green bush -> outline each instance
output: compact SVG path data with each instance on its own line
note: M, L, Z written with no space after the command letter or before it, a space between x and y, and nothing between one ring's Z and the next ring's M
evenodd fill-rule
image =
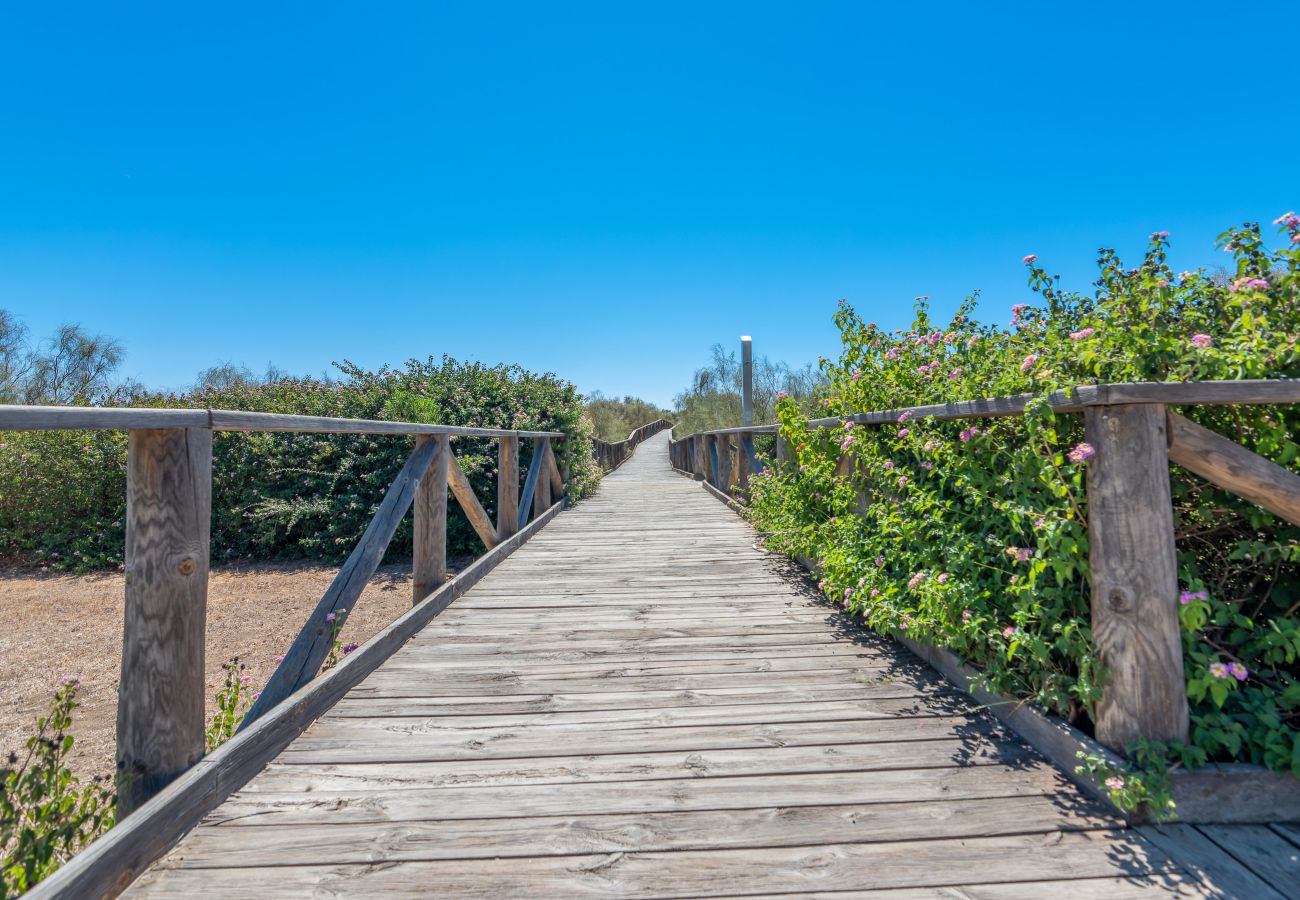
M749 514L773 547L820 562L823 590L878 630L949 648L981 667L990 688L1035 701L1087 729L1106 678L1090 634L1085 473L1093 449L1084 442L1082 416L1056 415L1041 401L1020 417L947 422L902 417L891 425L810 430L796 405L786 402L779 411L792 459L787 469L755 478ZM1237 265L1230 275L1171 271L1166 264L1167 233L1155 233L1140 265L1126 269L1112 250L1101 250L1097 290L1092 297L1066 291L1028 256L1029 283L1042 302L1014 306L1009 328L975 322L971 297L944 328L934 323L923 303L909 332L885 333L842 304L834 319L842 332L843 354L822 366L829 381L821 416L1029 392L1040 394L1088 383L1300 377L1300 218L1279 219L1290 245L1270 253L1256 225L1233 229L1220 238ZM1182 597L1180 607L1192 725L1189 743L1128 748L1134 757L1195 766L1214 760L1248 761L1300 775L1300 529L1175 467L1171 472ZM1294 407L1191 407L1182 413L1283 466L1295 467L1300 412ZM856 459L850 478L835 477L836 462L846 452Z
M587 414L593 424L595 437L606 442L619 442L627 439L631 432L640 427L660 419L672 420L672 413L653 404L635 397L607 398L597 392L587 397L586 408Z
M413 439L399 436L271 433L225 434L214 438L212 552L213 563L237 559L305 558L339 562L356 544L390 484L413 449ZM563 431L568 437L555 445L558 464L569 467L570 493L577 499L592 491L600 476L591 458L591 425L575 387L550 375L535 375L515 366L489 366L443 357L370 372L344 361L341 380L293 379L209 387L184 395L136 395L125 403L153 407L210 408L369 419L408 420L475 427ZM124 542L126 435L120 432L0 433L0 554L14 561L60 569L86 570L121 564ZM451 441L459 462L488 512L495 508L497 441L462 437ZM455 503L449 504L449 554L478 555L483 547ZM411 522L409 515L394 537L392 555L410 554ZM520 477L531 460L533 441L521 440Z

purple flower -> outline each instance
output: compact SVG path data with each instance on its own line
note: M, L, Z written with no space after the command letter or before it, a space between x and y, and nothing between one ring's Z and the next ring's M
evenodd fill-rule
M1228 662L1227 669L1228 674L1239 682L1243 682L1247 680L1249 673L1245 666L1235 661Z
M1202 600L1206 599L1206 592L1202 591L1193 592L1184 590L1180 593L1179 600L1180 604L1186 605L1196 600Z
M875 558L875 563L877 567L883 567L885 564L885 559L882 555Z
M1081 442L1068 453L1068 457L1072 462L1079 463L1095 455L1096 451L1092 445L1086 442Z
M908 482L908 477L905 475L898 477L897 486L902 489Z
M332 623L336 621L336 613L332 612L325 617L325 621L328 623Z
M894 468L894 464L892 460L886 460L883 465L885 470L891 470Z
M860 378L862 373L859 368L854 368L852 375L852 381L856 383Z
M874 598L879 596L880 591L877 589L872 589L870 592L870 596Z
M936 579L938 583L943 584L947 582L949 577L946 572L938 575Z
M965 609L962 613L962 618L964 622L969 622L974 614L973 610L969 609Z
M1209 667L1209 672L1214 678L1225 679L1231 677L1229 673L1228 668L1223 662L1214 662Z
M896 421L901 424L911 417L914 413L910 410L905 410L897 417Z
M962 442L968 442L972 436L972 432L968 429L963 429L960 433L959 437Z
M349 654L357 649L359 645L356 643L349 643L344 645L342 649L343 654L345 655Z
M900 429L897 433L898 438L905 438L911 431L905 427Z
M1017 634L1018 629L1014 625L1009 625L1004 628L1002 632L1003 636L1009 638Z
M251 684L252 679L251 675L244 675L240 676L239 682L241 686L246 686Z
M82 676L78 674L68 674L60 677L59 684L62 686L74 686L79 685L82 679Z
M1212 338L1208 334L1200 333L1196 333L1190 340L1191 344L1199 348L1207 348L1212 346Z

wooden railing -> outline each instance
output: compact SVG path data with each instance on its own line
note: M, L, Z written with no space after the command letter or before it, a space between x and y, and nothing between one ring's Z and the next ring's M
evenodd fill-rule
M1300 401L1300 380L1090 385L1049 395L1046 400L1057 413L1083 413L1086 439L1095 449L1087 473L1089 556L1093 640L1112 676L1097 707L1096 736L1105 745L1121 752L1136 740L1186 740L1189 722L1178 615L1178 586L1169 469L1171 461L1295 524L1300 524L1300 476L1179 415L1168 407L1190 405L1292 404ZM724 493L746 486L750 472L761 465L752 447L752 434L778 434L774 459L779 470L786 463L786 449L777 424L699 432L669 443L672 465ZM863 425L897 423L903 415L918 421L1019 415L1040 395L1023 395L876 411L810 421L812 428L837 427L848 421ZM837 471L844 475L852 470L853 454L843 454Z
M625 440L617 442L608 442L598 439L593 440L593 454L597 462L605 472L611 471L619 466L630 456L637 445L643 440L673 426L666 420L660 419L642 426L632 431Z
M447 580L447 496L450 488L488 552L500 549L530 522L546 514L566 492L551 444L562 432L507 430L212 410L132 409L0 406L0 431L86 429L128 431L124 636L117 716L118 818L126 816L204 757L204 649L209 550L213 432L299 432L408 435L416 437L414 451L386 492L373 520L304 625L241 725L241 732L316 676L332 645L335 619L354 607L408 509L414 506L413 605L429 600ZM451 450L452 437L497 437L499 465L495 524L487 514ZM518 476L520 439L535 441L521 495Z

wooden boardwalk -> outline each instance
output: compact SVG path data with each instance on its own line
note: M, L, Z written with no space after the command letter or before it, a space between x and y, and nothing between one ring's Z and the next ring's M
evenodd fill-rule
M754 547L754 535L734 514L667 465L664 434L650 439L590 499L556 519L389 659L131 887L129 895L247 897L316 895L577 896L733 896L881 891L885 897L1076 898L1176 895L1281 896L1239 864L1202 829L1135 830L1084 797L1054 769L895 644L857 632L780 563ZM1271 885L1287 893L1288 861L1274 859ZM1277 845L1288 847L1286 830L1261 828Z

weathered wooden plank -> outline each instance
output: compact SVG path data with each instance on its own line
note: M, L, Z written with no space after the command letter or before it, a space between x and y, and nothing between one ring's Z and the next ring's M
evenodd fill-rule
M928 769L891 769L874 772L870 779L846 779L837 773L825 773L672 779L648 781L572 783L559 790L548 784L367 790L363 792L237 793L206 819L209 825L234 828L315 824L319 819L321 806L328 803L331 822L346 824L427 820L436 808L438 818L450 820L572 814L617 814L754 808L756 796L768 807L817 806L838 803L875 803L1049 795L1061 790L1063 781L1051 766L1032 763L1012 772L981 766Z
M547 431L523 431L373 420L367 420L222 410L210 410L210 423L213 430L224 431L331 433L348 433L498 437L563 437L563 433Z
M107 430L158 429L205 429L210 426L208 410L186 409L155 409L31 406L2 404L0 408L0 431L68 430L73 429Z
M449 439L444 436L419 436L416 445L432 441L437 445L429 470L418 485L414 502L414 518L412 580L413 604L417 604L447 580L447 545L446 541L448 486L448 459L451 453Z
M1203 834L1195 825L1169 824L1160 826L1144 826L1134 830L1183 868L1191 878L1215 897L1247 898L1263 900L1282 900L1282 895Z
M204 751L204 652L211 513L212 434L203 428L131 430L128 438L125 607L116 732L118 816L127 816L199 760Z
M1168 413L1168 456L1169 460L1269 511L1294 524L1300 524L1300 476L1173 412Z
M582 856L514 857L476 861L413 861L398 865L332 865L229 869L163 869L150 874L144 884L172 894L213 893L236 898L303 892L402 895L426 892L431 884L447 896L730 896L777 891L855 891L900 887L945 887L951 884L1134 876L1178 872L1178 868L1150 845L1121 831L1080 832L851 844L843 843L806 847L627 853Z
M245 728L314 677L328 654L333 642L335 618L353 607L378 567L398 525L413 502L418 486L428 472L430 464L438 449L438 442L432 441L418 445L385 494L376 513L359 542L317 605L245 717L240 727Z
M326 858L337 864L566 855L590 853L641 852L761 847L793 847L823 844L955 838L1113 828L1120 822L1090 810L1071 810L1049 797L1028 796L935 804L891 803L728 810L498 819L416 821L377 829L373 825L288 826L278 829L273 843L250 841L246 828L206 828L164 864L176 868L215 868L310 865Z
M1189 724L1181 638L1177 609L1178 583L1167 454L1165 409L1157 404L1092 408L1085 414L1085 434L1097 454L1090 459L1087 479L1089 552L1092 594L1092 635L1111 676L1097 709L1096 736L1101 743L1122 753L1134 740L1186 740Z
M1199 825L1198 830L1279 893L1291 900L1300 900L1300 849L1265 825Z
M537 729L445 729L434 732L402 722L387 723L383 720L335 719L320 722L286 751L300 761L325 762L356 762L376 759L376 743L385 745L383 759L390 762L439 759L534 758L571 755L578 741L588 753L598 754L636 751L711 750L740 749L773 746L806 746L838 742L885 742L939 739L988 727L979 716L958 716L912 718L884 718L847 726L843 721L713 726L650 727L604 732L585 727ZM1004 786L1014 785L1015 779L1008 775ZM400 734L401 741L380 740Z
M448 477L451 490L474 530L484 544L487 550L493 549L497 543L496 532L491 520L479 501L468 478L464 474L453 452L448 457Z

